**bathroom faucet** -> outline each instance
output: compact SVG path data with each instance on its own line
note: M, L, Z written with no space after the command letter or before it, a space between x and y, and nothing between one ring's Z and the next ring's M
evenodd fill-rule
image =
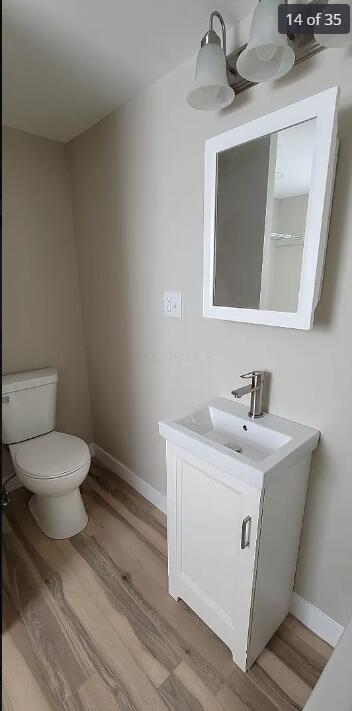
M245 395L251 393L251 400L250 409L248 413L248 416L253 419L258 418L263 416L263 397L264 381L265 371L255 370L248 373L241 375L241 378L246 379L251 379L251 383L238 389L233 390L231 394L236 398L240 398Z

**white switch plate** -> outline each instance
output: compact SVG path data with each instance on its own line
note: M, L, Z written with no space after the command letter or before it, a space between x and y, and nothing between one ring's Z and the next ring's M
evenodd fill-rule
M164 291L164 306L163 311L165 316L176 318L182 318L182 293L179 291Z

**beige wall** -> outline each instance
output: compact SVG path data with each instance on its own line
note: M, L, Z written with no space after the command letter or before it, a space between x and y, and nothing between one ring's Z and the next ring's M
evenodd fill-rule
M183 413L217 395L227 395L239 383L239 374L258 367L272 372L270 411L317 428L322 432L320 447L314 457L296 587L296 591L342 624L352 614L352 520L351 513L352 483L351 383L352 241L351 165L352 161L352 106L351 61L347 50L329 50L295 69L289 77L271 86L260 85L238 97L233 108L218 115L190 110L184 98L192 79L194 60L185 63L134 100L71 143L69 148L83 300L96 442L155 487L166 492L164 442L158 435L157 419ZM335 84L341 84L340 136L341 141L324 287L312 333L202 319L202 259L204 139ZM181 321L162 317L162 298L164 289L182 289L185 315Z
M66 150L63 145L6 127L3 133L3 193L4 199L3 250L3 372L7 373L50 366L58 367L60 378L58 397L57 428L81 436L88 442L92 441L91 419L85 351L78 284L77 264L68 176Z

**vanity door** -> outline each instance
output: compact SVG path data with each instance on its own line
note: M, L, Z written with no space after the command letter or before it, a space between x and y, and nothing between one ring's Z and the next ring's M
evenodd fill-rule
M187 452L167 443L169 592L173 597L183 599L230 648L235 662L245 671L246 666L256 559L258 521L261 504L261 491L246 484L242 481L221 471Z

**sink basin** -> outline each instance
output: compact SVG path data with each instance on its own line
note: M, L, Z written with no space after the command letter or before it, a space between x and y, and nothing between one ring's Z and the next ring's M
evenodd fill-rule
M235 475L247 482L261 488L284 467L292 466L306 453L311 452L317 447L320 433L313 429L289 420L267 413L253 422L248 416L248 407L223 398L219 398L212 401L183 417L173 420L162 420L159 424L159 432L165 439L207 461L217 467Z
M246 457L259 462L290 441L291 436L266 427L262 427L255 422L248 422L248 417L230 412L223 407L210 404L191 415L175 421L180 425L204 437Z

